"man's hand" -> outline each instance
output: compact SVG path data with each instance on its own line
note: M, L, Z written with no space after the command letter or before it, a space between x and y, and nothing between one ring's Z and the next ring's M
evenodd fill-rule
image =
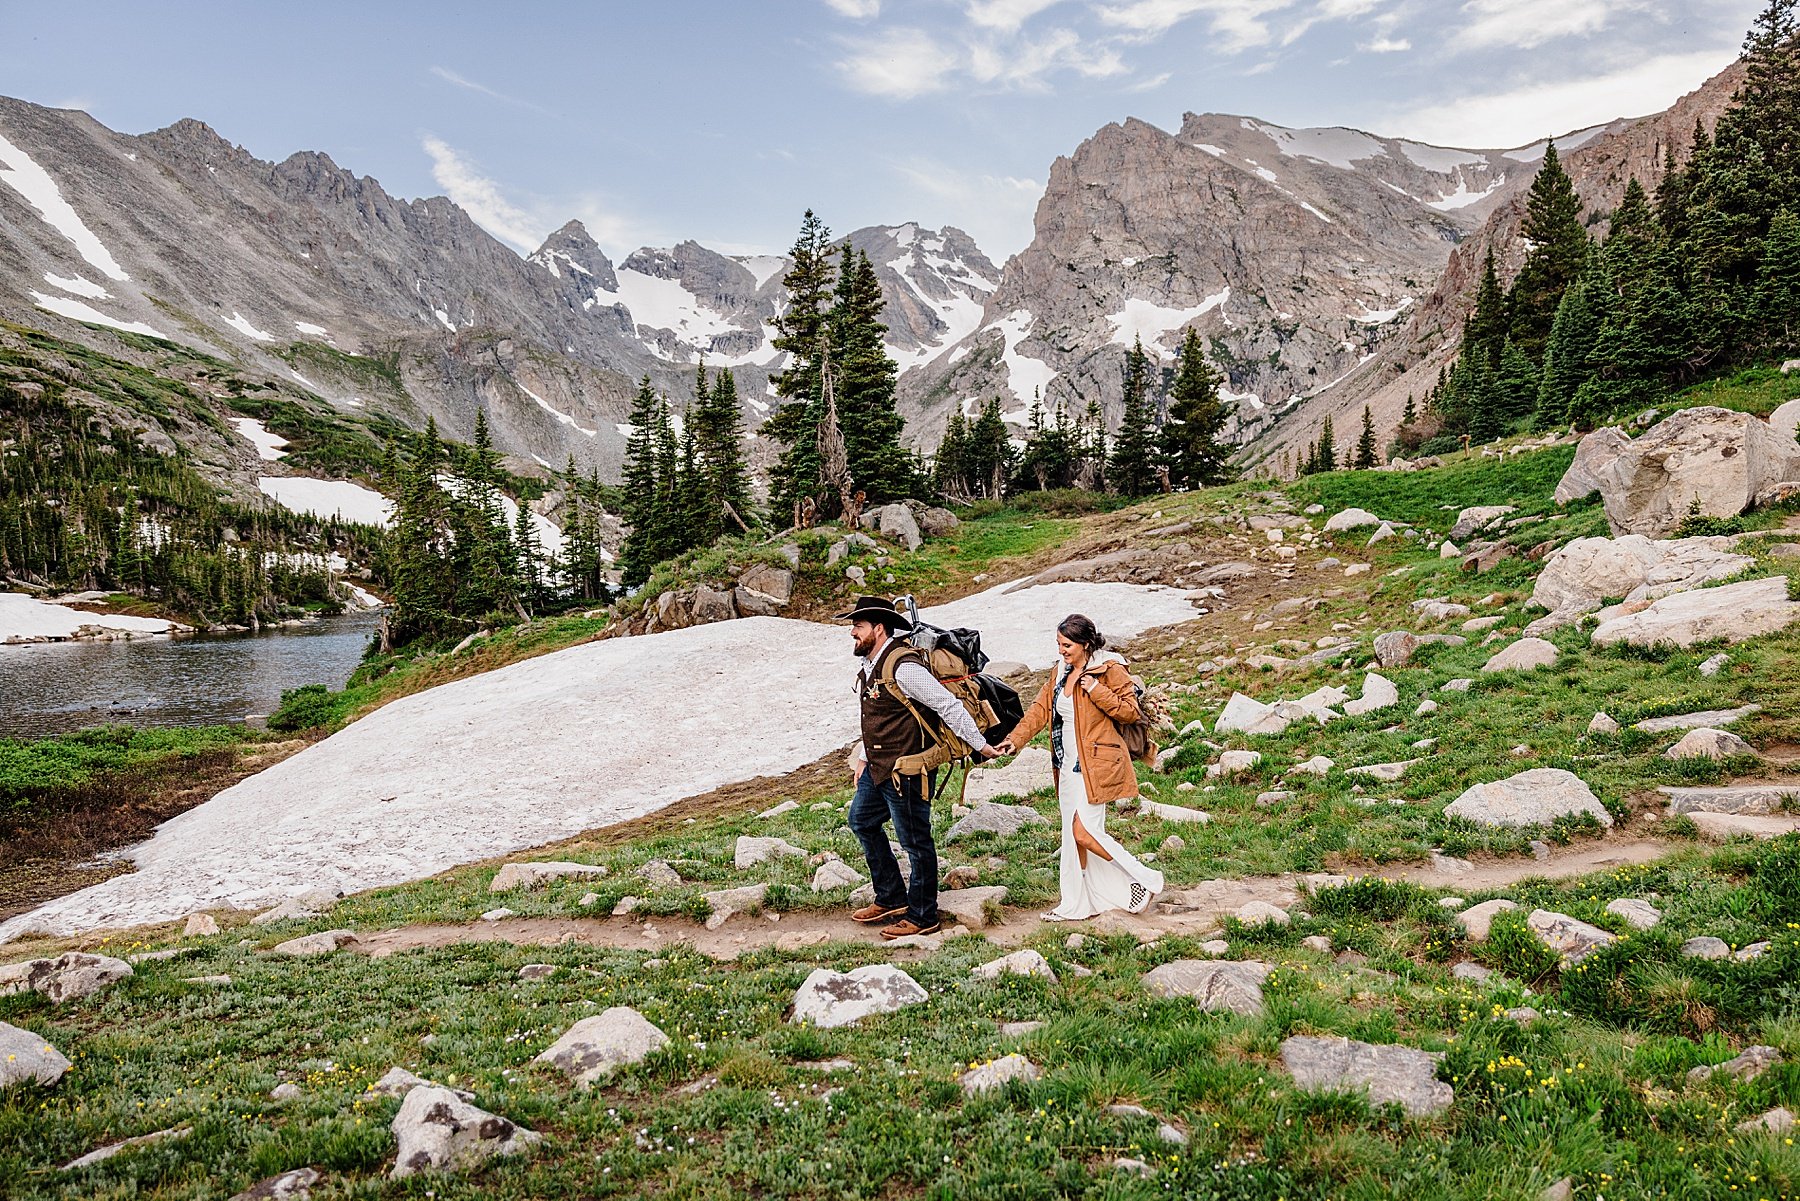
M1007 739L993 747L994 757L1009 756L1013 755L1017 753L1017 749L1012 740Z

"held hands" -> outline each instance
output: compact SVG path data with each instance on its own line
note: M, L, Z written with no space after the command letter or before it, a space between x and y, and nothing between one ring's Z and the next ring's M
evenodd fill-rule
M1017 754L1017 748L1010 738L990 747L989 759Z

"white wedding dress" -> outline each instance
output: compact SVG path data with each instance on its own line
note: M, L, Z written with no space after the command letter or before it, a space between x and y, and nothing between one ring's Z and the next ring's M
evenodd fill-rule
M1058 792L1061 821L1060 872L1061 904L1044 916L1048 921L1081 920L1115 908L1140 913L1165 886L1162 873L1143 864L1105 831L1107 805L1089 803L1083 775L1075 770L1079 755L1074 729L1074 701L1059 688L1055 705L1062 723L1064 758L1060 771ZM1110 861L1090 851L1084 870L1073 832L1073 822L1078 815L1087 833L1112 857Z

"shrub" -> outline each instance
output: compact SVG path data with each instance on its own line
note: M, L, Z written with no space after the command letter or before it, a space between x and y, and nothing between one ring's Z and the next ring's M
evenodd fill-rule
M329 689L323 684L310 684L283 692L280 705L267 721L270 729L282 732L295 732L308 730L333 723L337 717Z

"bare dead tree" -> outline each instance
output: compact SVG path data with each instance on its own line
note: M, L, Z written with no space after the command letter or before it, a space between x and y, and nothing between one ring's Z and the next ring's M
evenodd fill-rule
M820 483L827 497L833 492L837 494L841 511L848 515L854 507L854 486L849 470L846 447L838 420L833 380L833 370L827 342L821 338L821 374L824 408L817 430L817 445L820 461Z

